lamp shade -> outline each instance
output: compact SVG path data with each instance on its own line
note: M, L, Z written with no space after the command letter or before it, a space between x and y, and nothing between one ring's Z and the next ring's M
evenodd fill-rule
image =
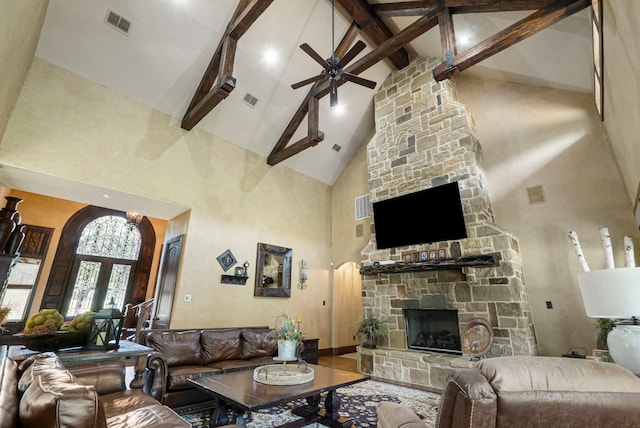
M640 315L640 268L632 267L628 268L622 268L595 270L578 274L578 280L587 316L595 318L629 318Z

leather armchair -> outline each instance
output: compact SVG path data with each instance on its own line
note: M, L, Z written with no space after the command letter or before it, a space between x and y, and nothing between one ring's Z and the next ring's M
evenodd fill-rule
M476 428L503 427L593 427L606 428L639 426L640 420L640 379L626 369L615 364L580 359L553 357L516 356L491 358L480 361L475 369L455 369L448 377L441 397L436 426L440 428L472 427Z

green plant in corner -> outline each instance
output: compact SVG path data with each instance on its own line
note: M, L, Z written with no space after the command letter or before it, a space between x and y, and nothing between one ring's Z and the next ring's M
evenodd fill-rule
M597 344L597 349L608 349L607 340L608 333L612 330L615 324L616 320L604 318L599 318L595 324L594 330L595 329L598 331Z
M372 315L365 316L360 323L357 330L357 334L362 341L363 341L362 346L366 348L375 348L379 342L385 340L388 334L388 327L386 323L380 319Z

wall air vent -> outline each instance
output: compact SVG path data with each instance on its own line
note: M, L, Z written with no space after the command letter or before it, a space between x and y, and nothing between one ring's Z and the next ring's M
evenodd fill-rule
M361 220L370 217L369 210L369 195L362 195L364 196L359 196L355 198L355 220Z
M254 108L258 101L258 99L249 93L247 92L244 97L243 100L243 101L251 107Z
M131 22L117 13L110 10L108 10L105 20L105 24L109 26L126 35L128 35L131 26Z

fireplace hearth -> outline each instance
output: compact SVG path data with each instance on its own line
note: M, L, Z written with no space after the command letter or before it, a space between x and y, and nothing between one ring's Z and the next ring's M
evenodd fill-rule
M407 345L409 349L447 353L450 354L462 354L458 323L457 310L453 309L404 309L404 314L407 338Z

